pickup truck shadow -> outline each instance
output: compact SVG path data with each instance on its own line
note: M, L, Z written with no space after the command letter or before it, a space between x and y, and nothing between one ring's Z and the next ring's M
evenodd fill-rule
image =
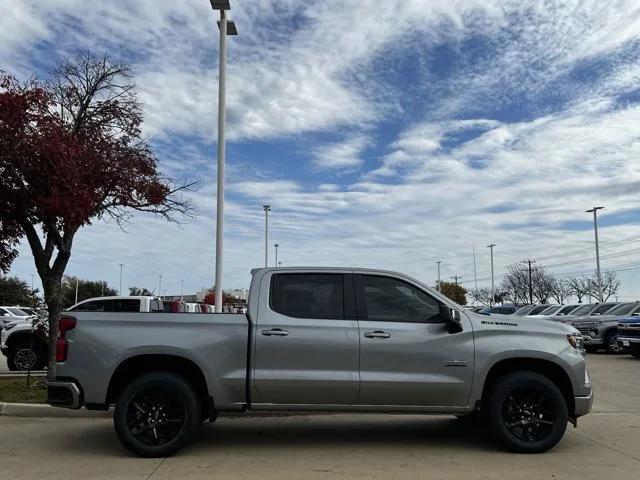
M496 446L488 438L485 426L472 419L458 419L452 416L361 415L339 414L335 415L324 415L284 417L223 418L212 424L205 424L188 450L214 448L218 449L235 448L240 445L254 449L266 449L286 447L343 445L350 447L364 447L378 445L416 446L446 448L451 446L466 447L480 451L495 450Z

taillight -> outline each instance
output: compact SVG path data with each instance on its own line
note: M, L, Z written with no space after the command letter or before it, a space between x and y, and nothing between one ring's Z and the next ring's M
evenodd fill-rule
M66 333L71 330L75 328L76 324L76 319L72 317L67 317L63 316L58 319L58 333L56 345L56 362L63 362L67 360L68 352L68 348L69 344L66 338Z

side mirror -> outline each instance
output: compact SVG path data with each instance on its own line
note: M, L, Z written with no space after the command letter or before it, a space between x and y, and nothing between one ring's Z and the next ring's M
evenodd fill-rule
M463 330L461 322L461 315L458 310L452 309L442 303L440 307L441 314L443 318L447 328L448 332L452 334L462 332Z

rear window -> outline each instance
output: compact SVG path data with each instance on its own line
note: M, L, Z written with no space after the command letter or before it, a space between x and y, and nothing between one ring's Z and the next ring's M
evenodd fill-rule
M340 274L277 274L272 276L270 293L270 306L272 310L283 315L297 318L320 319L344 319L344 276Z

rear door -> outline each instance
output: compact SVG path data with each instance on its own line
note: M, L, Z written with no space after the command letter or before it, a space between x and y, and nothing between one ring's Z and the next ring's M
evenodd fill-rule
M402 278L378 274L366 275L355 275L356 293L360 332L360 390L358 401L360 405L417 406L423 407L466 406L472 383L474 364L473 332L468 317L460 311L463 331L455 334L449 333L440 313L440 302L421 287Z
M353 283L349 274L327 272L303 273L291 272L268 272L262 279L260 287L258 317L255 321L254 337L253 384L257 397L253 404L338 405L352 404L356 402L358 387L358 326L353 298Z

